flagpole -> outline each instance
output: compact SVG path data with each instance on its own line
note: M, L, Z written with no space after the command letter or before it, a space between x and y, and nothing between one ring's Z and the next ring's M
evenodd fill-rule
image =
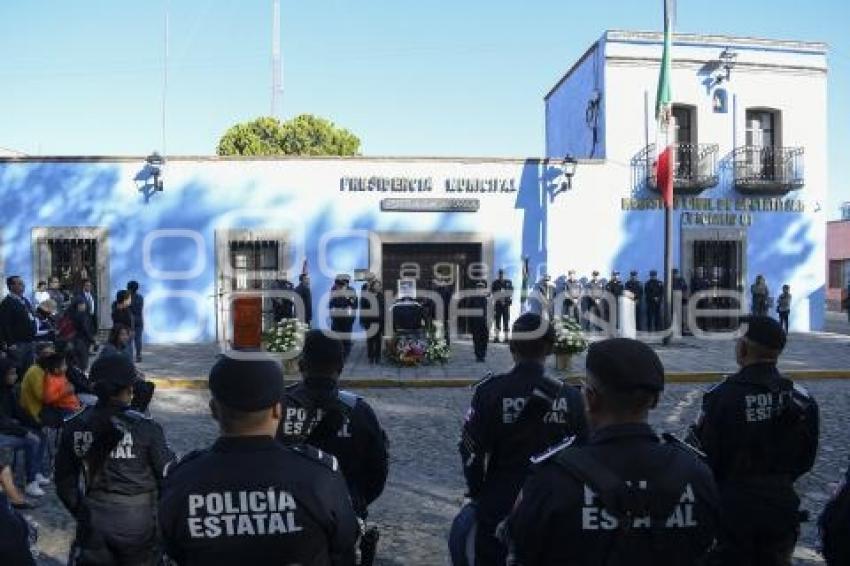
M664 269L665 275L664 282L666 323L664 327L668 330L663 339L663 344L669 345L673 331L671 327L674 319L673 311L672 282L672 208L666 205L664 208L665 237L664 248Z
M665 161L664 178L657 172L656 181L659 187L663 186L664 204L664 286L666 330L662 343L666 345L670 343L674 331L672 327L674 316L672 269L672 214L674 195L674 168L675 152L671 150L670 137L671 101L670 83L672 67L671 58L673 17L675 12L675 0L664 0L664 45L662 57L658 98L657 104L661 105L663 117L662 121L665 152L667 157Z

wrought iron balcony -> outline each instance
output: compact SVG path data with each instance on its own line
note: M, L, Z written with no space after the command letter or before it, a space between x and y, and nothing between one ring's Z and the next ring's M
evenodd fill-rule
M767 194L784 193L800 188L804 185L803 164L803 147L742 146L735 149L733 154L735 183L736 188L741 192L751 194Z
M697 194L708 188L715 186L719 181L717 166L718 144L673 144L675 153L674 186L674 192L678 194ZM657 191L657 182L654 163L655 155L655 144L649 144L632 159L632 165L636 180L645 182L647 186L653 190Z

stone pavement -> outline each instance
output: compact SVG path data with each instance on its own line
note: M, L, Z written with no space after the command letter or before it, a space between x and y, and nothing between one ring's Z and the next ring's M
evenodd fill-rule
M452 519L462 504L464 485L457 448L459 429L471 395L468 388L440 388L434 389L389 388L361 391L370 401L390 440L390 475L384 494L371 508L370 518L381 527L377 565L447 565L446 536ZM842 380L822 380L806 385L820 403L822 416L820 448L815 468L796 484L805 508L816 517L846 469L850 438L847 434L847 416L850 412L849 382ZM153 416L162 424L169 442L178 454L208 445L216 435L216 423L209 417L208 392L193 390L161 390L156 393L152 406ZM39 508L27 513L40 524L39 548L44 554L39 564L48 565L64 564L73 533L74 523L58 502L51 485ZM658 410L653 412L651 420L658 430L682 434L698 413L703 384L670 384L664 392ZM814 522L803 524L796 563L800 565L824 564L815 552L816 534Z
M403 381L454 379L478 379L489 371L501 372L512 365L510 351L505 343L490 343L486 363L477 363L473 354L471 340L467 338L453 340L451 360L444 365L435 365L412 368L400 368L385 362L380 365L370 365L367 360L364 341L356 341L342 379ZM830 313L827 326L831 332L791 333L779 367L787 371L833 370L850 371L850 327L844 314ZM704 373L733 372L735 368L733 340L702 340L692 337L685 337L666 346L659 344L653 345L661 358L668 373ZM172 379L204 379L219 350L215 343L203 344L154 345L146 346L144 360L140 367L149 377ZM584 356L580 355L571 360L571 372L580 373L584 366ZM554 359L550 358L548 362L554 372Z

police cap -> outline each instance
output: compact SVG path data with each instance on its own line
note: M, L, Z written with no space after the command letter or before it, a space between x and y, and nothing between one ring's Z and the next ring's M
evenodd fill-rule
M247 412L254 412L269 408L282 399L284 388L284 381L280 366L272 360L243 360L222 356L209 372L209 387L212 397L229 408Z
M308 365L312 362L316 361L326 365L342 365L344 357L342 343L319 329L312 329L305 334L302 354L302 358Z
M630 272L630 276L637 276L639 271L633 270L631 271Z
M651 270L650 270L649 274L651 275L649 276L657 276L657 270L653 270L655 269Z
M108 386L111 391L120 390L133 385L137 379L137 375L136 370L131 360L125 356L118 354L107 354L97 358L93 364L90 371L90 380L95 384L99 383Z
M647 345L637 340L626 338L611 338L594 343L589 347L586 359L586 368L594 377L603 383L622 390L645 389L656 392L662 391L664 387L664 368L657 354Z
M597 276L599 275L599 271L595 270L592 271L592 276Z
M512 326L512 334L519 338L525 333L534 333L542 331L540 339L550 341L554 341L555 333L553 325L548 320L544 319L538 314L527 312L518 317ZM528 338L523 337L526 341Z
M748 327L744 336L749 340L766 348L779 352L783 350L786 343L786 334L781 325L778 321L768 316L746 316L741 318L741 322L746 323Z

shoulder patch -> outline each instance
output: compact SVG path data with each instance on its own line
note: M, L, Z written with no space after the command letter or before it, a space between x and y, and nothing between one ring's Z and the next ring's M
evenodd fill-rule
M78 411L69 416L64 418L62 422L69 422L73 420L87 411L90 407L83 407Z
M123 412L123 414L135 420L152 420L152 416L132 409L128 409Z
M557 444L552 446L543 452L530 458L530 462L533 464L538 464L544 462L553 456L557 454L574 443L577 437L575 436L571 436Z
M811 399L812 397L806 388L798 383L795 382L793 385L793 389L796 394L803 397L807 399Z
M360 399L359 395L343 390L338 390L338 397L339 401L352 410Z
M492 371L488 371L481 379L471 386L474 390L481 386L489 382L497 376Z
M339 464L337 458L333 455L322 450L306 444L301 444L288 447L296 453L312 461L320 463L335 472L339 472Z
M702 451L690 444L679 438L673 434L665 431L661 436L665 444L691 453L702 459L707 458L707 455Z
M179 467L186 463L191 461L207 453L209 449L200 449L191 451L181 456L179 456L167 463L163 469L163 478L167 477L171 473Z

